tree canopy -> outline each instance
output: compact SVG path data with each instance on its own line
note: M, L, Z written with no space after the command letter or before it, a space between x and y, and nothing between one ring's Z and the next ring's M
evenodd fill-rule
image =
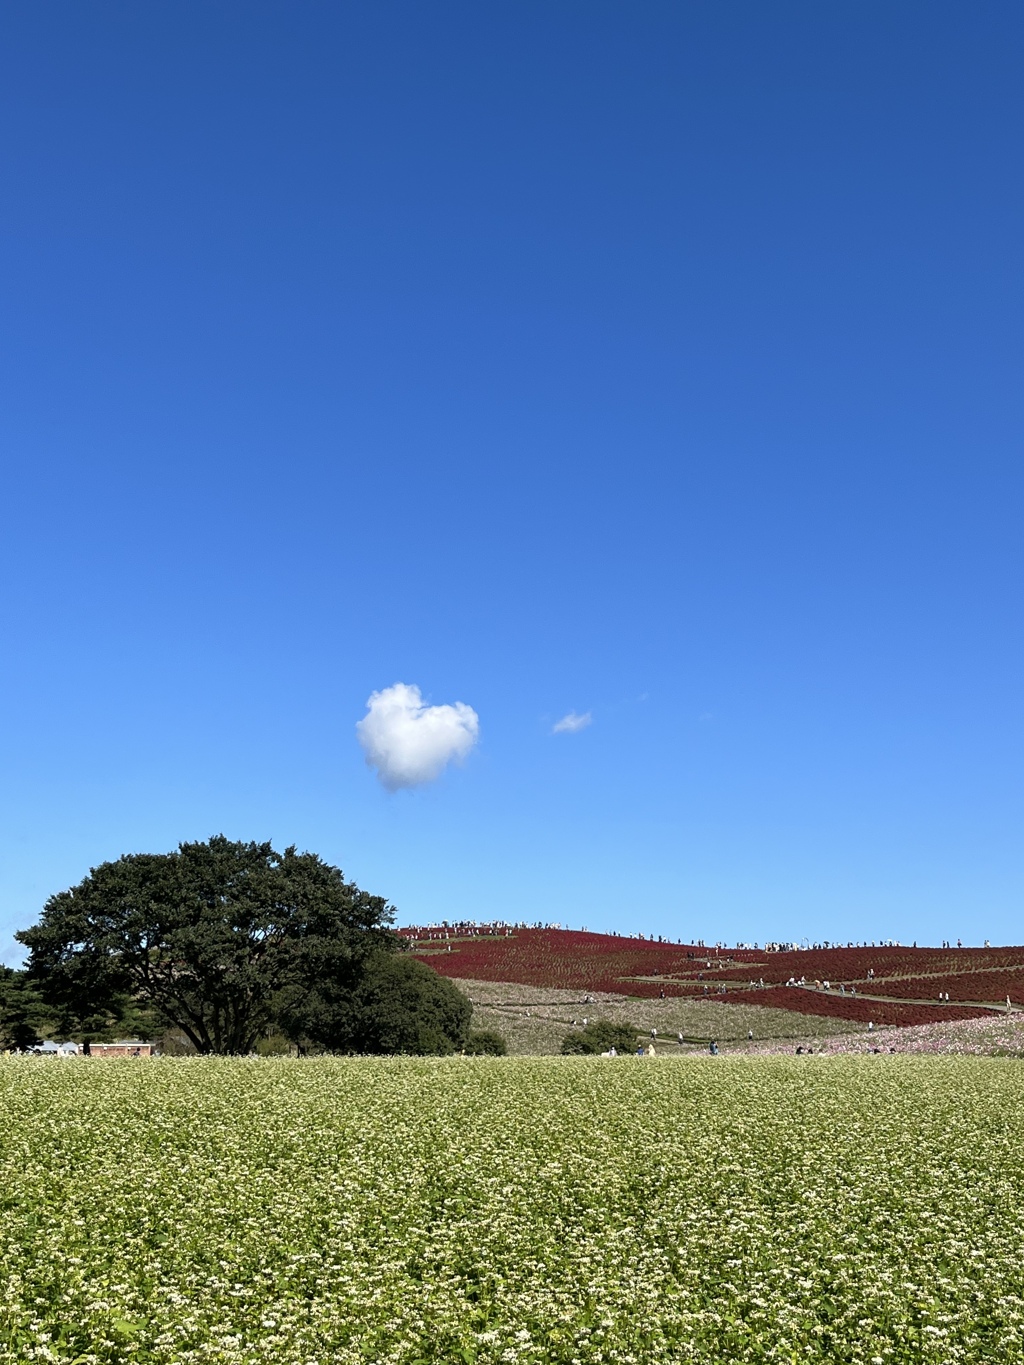
M40 994L28 979L25 972L0 965L0 1050L12 1049L22 1050L36 1046L42 1039L50 1024L50 1015Z
M384 898L367 894L316 855L289 847L280 855L268 843L234 842L221 835L204 842L182 843L172 854L131 854L97 867L77 886L49 898L37 925L15 936L30 950L28 980L67 1026L123 1004L126 996L181 1031L200 1053L247 1053L272 1024L285 1016L296 1029L329 1005L350 998L365 976L368 963L396 952L400 945L389 927L394 911Z

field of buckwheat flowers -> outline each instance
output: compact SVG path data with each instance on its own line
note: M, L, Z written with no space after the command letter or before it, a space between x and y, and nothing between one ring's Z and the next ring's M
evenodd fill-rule
M0 1059L0 1361L257 1365L657 1362L1015 1362L1024 1360L1024 1092L1018 1060L957 1057L582 1058L67 1061Z

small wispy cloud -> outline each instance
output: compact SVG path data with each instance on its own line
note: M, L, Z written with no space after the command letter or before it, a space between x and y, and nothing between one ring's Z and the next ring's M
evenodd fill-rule
M577 733L588 727L592 722L592 712L579 714L574 711L570 711L553 725L552 734L569 733Z
M356 726L357 735L366 757L367 764L376 769L379 780L390 791L421 785L436 780L449 762L463 760L476 744L479 734L479 718L473 708L461 702L450 705L426 705L417 686L397 683L371 695L367 703L367 714Z

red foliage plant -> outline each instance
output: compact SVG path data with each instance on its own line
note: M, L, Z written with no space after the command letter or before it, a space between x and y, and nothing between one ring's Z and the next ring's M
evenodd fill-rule
M978 1010L954 1005L953 1001L1002 1003L1008 993L1015 1003L1024 1003L1024 948L968 949L837 947L772 952L750 949L714 949L655 940L550 928L483 929L402 930L413 951L438 973L453 978L497 981L584 992L610 992L646 998L668 996L706 997L726 1003L754 1003L803 1013L886 1024L906 1025L977 1017ZM814 987L829 980L833 991L787 984L794 981ZM938 1003L939 992L951 994L950 1005ZM841 982L848 993L836 993Z

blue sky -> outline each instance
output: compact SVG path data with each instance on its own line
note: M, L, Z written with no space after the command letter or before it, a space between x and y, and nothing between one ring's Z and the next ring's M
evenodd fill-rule
M98 861L219 833L312 848L397 905L402 921L506 917L694 937L1022 941L1022 178L1024 12L1018 4L820 3L198 3L8 5L0 16L0 445L3 461L0 957L17 960L11 934ZM478 717L467 753L433 780L389 791L366 763L355 732L370 695L400 682ZM552 734L570 711L592 723Z

